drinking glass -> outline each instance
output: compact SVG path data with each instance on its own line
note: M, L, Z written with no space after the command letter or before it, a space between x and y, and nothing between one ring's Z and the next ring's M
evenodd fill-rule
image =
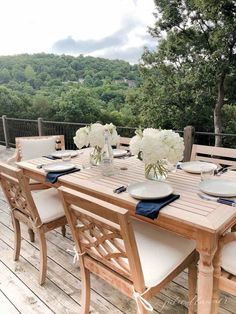
M62 154L62 161L70 161L71 159L71 154L68 152L66 152Z
M210 168L208 167L202 167L201 170L201 181L204 181L210 179L214 177L214 170L211 166Z

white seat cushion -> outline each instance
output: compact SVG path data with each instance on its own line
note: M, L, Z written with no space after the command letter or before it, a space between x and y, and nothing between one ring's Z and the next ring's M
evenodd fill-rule
M61 201L59 197L58 192L56 189L52 188L49 189L35 192L32 192L32 194L34 201L39 213L42 223L47 223L61 217L65 215L64 209Z
M55 151L55 147L56 137L49 137L51 138L43 139L20 139L20 152L21 160L27 160L37 158L46 155L48 155Z
M236 276L236 241L232 241L224 245L222 252L222 260L221 265L224 270Z
M194 251L196 245L195 241L186 239L151 225L147 223L134 220L132 220L132 223L134 231L142 267L143 271L144 279L146 287L151 287L156 285L160 283L175 269L183 262L190 253Z

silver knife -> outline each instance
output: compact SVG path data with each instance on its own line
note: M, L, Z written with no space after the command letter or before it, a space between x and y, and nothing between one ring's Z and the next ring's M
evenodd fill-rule
M212 201L213 201L227 205L236 207L236 201L231 199L222 198L218 197L215 197L199 193L197 193L200 198L205 200Z

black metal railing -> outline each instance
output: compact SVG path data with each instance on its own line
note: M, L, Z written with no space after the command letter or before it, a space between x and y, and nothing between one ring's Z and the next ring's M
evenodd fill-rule
M23 119L9 118L3 115L0 119L0 144L6 145L8 147L15 147L15 137L22 137L42 135L55 135L61 134L65 136L65 145L67 149L74 149L75 147L73 140L73 138L77 130L78 129L86 125L85 123L59 122L57 121L45 121L40 118L36 120ZM218 134L211 132L207 132L193 131L192 135L194 138L192 142L199 144L205 145L214 146L215 138L216 136L220 136L224 147L229 147L236 148L236 134ZM124 137L130 137L134 136L135 132L135 128L131 127L123 127L117 126L117 130L120 135ZM180 135L185 136L185 130L176 130ZM190 138L189 134L187 137Z
M7 124L9 139L10 146L14 146L15 144L15 139L16 137L20 137L37 136L38 134L38 127L37 120L19 119L7 118Z

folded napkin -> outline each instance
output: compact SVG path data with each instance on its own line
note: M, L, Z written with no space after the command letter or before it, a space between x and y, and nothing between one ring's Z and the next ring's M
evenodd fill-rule
M180 197L180 195L172 194L162 199L148 200L143 200L139 202L136 206L136 214L148 217L149 218L153 219L157 218L159 213L160 209L174 201Z
M51 155L46 155L48 156L43 156L41 157L47 158L53 160L62 159L60 157L56 157Z
M69 174L80 171L80 169L76 168L66 171L60 172L48 172L46 176L46 182L54 183L57 182L58 177Z

